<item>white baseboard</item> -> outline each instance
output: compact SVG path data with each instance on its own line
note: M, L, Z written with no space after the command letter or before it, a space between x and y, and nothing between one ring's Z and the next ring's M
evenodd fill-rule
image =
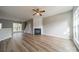
M43 32L43 36L44 35L50 36L57 37L65 39L69 39L69 38L57 35L49 34L44 34Z

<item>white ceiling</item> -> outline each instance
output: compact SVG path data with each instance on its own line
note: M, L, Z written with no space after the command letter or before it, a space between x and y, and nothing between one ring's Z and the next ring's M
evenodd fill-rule
M32 9L37 8L43 9L47 12L43 13L43 16L41 17L46 17L55 15L61 13L69 11L73 9L73 7L71 6L0 6L0 18L3 18L17 21L25 21L31 19L33 17L33 13Z

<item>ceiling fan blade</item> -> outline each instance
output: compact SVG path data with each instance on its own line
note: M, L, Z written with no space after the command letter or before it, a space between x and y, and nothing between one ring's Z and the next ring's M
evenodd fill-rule
M45 10L41 11L39 12L45 12Z
M32 14L34 15L38 14L36 13Z
M33 9L32 10L36 12L38 11L34 9Z
M35 9L38 11L39 11L39 8Z
M42 14L39 15L42 16Z

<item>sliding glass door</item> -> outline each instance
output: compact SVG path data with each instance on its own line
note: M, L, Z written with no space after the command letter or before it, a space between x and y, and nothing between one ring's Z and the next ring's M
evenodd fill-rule
M18 32L22 31L22 24L20 23L13 23L13 32Z

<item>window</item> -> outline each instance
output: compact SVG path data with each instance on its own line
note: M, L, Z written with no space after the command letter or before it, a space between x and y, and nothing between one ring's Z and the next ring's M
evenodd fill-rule
M74 33L74 38L77 42L79 42L79 9L76 10L76 12L74 13L74 20L73 20L73 33ZM79 8L79 7L78 7Z
M22 24L20 23L13 23L13 32L23 31L22 30Z
M2 29L2 23L0 23L0 29Z

